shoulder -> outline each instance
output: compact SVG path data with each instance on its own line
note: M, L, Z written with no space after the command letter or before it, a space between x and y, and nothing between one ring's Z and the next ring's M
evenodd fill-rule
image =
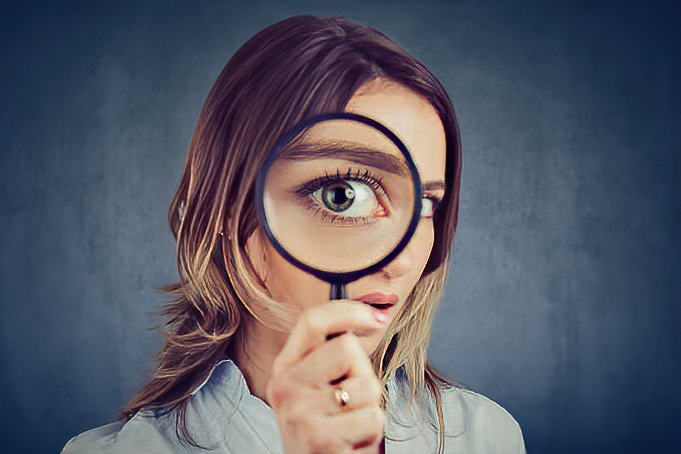
M101 452L103 447L110 443L114 436L120 423L111 423L85 432L71 439L66 445L62 451L62 454L75 454L89 452Z
M497 454L525 454L525 448L521 430L515 419L501 406L480 394L454 385L442 385L438 387L444 426L444 453ZM390 398L386 407L387 416L386 433L391 443L391 452L435 452L439 444L439 423L437 404L431 393L424 389L417 392L415 396L411 393L404 373L398 370L386 384Z
M127 453L162 454L178 452L177 447L170 440L167 435L167 428L163 421L156 418L152 418L139 414L127 422L121 421L109 424L90 430L79 435L70 440L63 449L62 454L120 454Z
M140 411L128 421L121 421L90 430L74 438L64 447L62 454L137 454L206 454L210 452L224 452L228 446L245 446L257 438L251 426L251 419L243 415L255 414L260 421L270 416L262 402L260 406L248 399L249 394L245 380L236 366L230 361L222 361L214 366L209 376L188 399L184 408L172 407L155 411L149 410ZM272 426L276 428L276 419L271 415L268 428ZM271 440L266 437L269 443L275 444L277 439Z
M473 391L456 387L442 389L443 413L445 422L447 438L457 438L466 439L465 443L471 447L471 452L525 453L524 443L520 426L510 414L498 404L486 397Z

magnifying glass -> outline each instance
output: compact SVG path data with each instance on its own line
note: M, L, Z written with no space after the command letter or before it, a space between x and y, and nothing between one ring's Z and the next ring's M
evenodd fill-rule
M274 145L258 175L256 183L256 208L260 223L268 239L281 256L297 267L331 284L330 295L331 300L347 298L345 285L386 266L405 248L418 226L421 210L422 187L419 174L408 150L401 140L383 124L362 115L342 112L317 116L298 124L280 137Z

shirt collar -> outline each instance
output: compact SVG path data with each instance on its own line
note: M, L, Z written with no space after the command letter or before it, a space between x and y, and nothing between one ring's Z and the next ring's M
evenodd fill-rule
M438 427L437 415L432 398L427 392L421 392L411 399L407 378L402 369L398 369L395 373L391 374L386 384L390 398L386 406L386 418L385 433L390 440L405 441L415 437L424 430L433 430ZM264 420L276 425L276 417L272 409L262 400L251 394L244 376L233 360L225 359L215 365L208 377L193 393L195 399L199 393L204 401L209 400L213 402L211 413L221 414L221 425L227 424L240 406L244 404L262 415ZM445 436L455 436L463 432L465 424L463 417L460 412L454 411L444 404L446 390L443 389L443 411L445 419ZM262 437L268 438L274 435L278 436L278 430L273 430L270 423L259 431Z
M385 431L388 438L397 441L404 441L413 438L422 432L427 431L435 432L440 429L435 404L429 392L423 391L411 397L407 378L404 369L400 368L391 375L387 383L388 393L391 399L386 406L386 426ZM456 388L448 388L440 387L442 398L443 414L445 425L445 436L452 437L459 435L465 430L465 421L459 407L455 405L448 405L447 401L454 397L452 391Z
M187 418L196 418L196 424L205 426L214 442L223 443L228 439L231 433L236 433L241 430L253 433L269 448L277 452L280 441L276 417L272 409L262 400L251 394L244 376L232 360L226 359L216 364L206 380L193 392L189 405L192 411L187 413Z

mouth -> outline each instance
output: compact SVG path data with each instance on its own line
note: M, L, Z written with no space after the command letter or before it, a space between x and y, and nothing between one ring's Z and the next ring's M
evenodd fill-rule
M373 307L374 308L381 311L386 311L393 307L399 301L399 297L396 295L387 295L380 293L372 293L354 299L355 301L362 302Z

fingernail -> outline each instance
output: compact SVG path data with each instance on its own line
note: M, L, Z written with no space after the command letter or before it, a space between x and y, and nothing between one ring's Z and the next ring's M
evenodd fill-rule
M374 314L375 320L382 324L386 322L387 320L387 315L381 312L377 311L375 311Z

